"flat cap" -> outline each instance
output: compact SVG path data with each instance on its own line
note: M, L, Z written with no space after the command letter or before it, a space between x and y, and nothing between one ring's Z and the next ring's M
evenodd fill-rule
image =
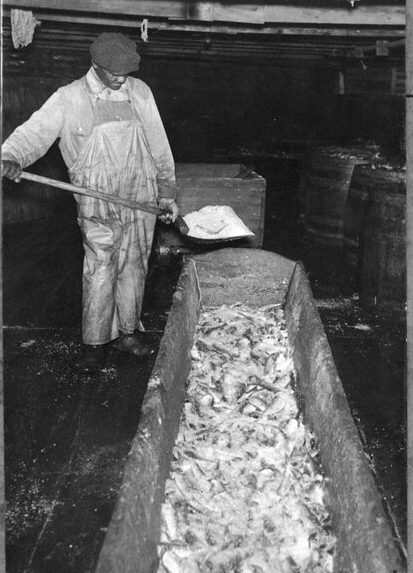
M136 51L136 43L123 34L119 33L104 32L100 34L90 46L90 53L93 61L110 72L117 75L125 75L137 70L139 66L140 57Z

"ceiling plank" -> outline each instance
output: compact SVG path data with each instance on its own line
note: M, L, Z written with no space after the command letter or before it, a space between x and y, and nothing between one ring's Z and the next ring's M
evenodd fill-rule
M356 5L352 9L349 3L347 7L340 6L334 7L332 3L330 8L326 7L315 8L315 7L300 7L292 5L284 6L277 6L276 4L266 5L265 10L265 20L267 23L278 22L287 22L290 24L302 24L303 22L314 25L324 24L337 25L348 25L405 26L405 7L400 5Z
M401 5L361 5L355 4L354 8L341 6L321 7L301 6L274 4L258 4L210 2L203 1L195 2L180 0L116 0L115 4L113 0L71 0L63 9L61 0L17 0L11 4L5 1L4 6L15 8L29 8L34 10L39 8L63 12L67 10L85 13L89 12L110 14L196 21L208 21L233 22L249 24L265 24L317 25L386 26L405 26L405 7Z
M116 15L147 16L180 19L185 20L187 17L187 2L183 0L151 0L153 1L142 0L71 0L65 6L61 0L17 0L14 2L3 2L3 5L12 8L23 8L35 10L36 8L45 9L61 12L69 11L82 12L107 13Z
M260 5L256 3L225 4L221 2L199 2L196 4L203 4L208 5L206 11L199 10L200 19L205 19L216 21L246 22L260 24L269 23L308 24L314 25L323 24L348 25L405 25L405 10L403 6L387 5L379 5L373 6L357 5L353 8L349 5L334 6L333 1L329 7L294 6L294 4L282 5L275 3Z
M248 4L239 4L233 3L225 5L221 2L200 1L202 2L194 2L191 9L187 15L192 19L199 20L233 22L255 24L265 24L265 12L266 8L264 5L256 3Z
M165 21L150 19L149 24L149 33L154 30L162 31L236 35L240 34L248 35L253 34L279 36L291 36L340 37L405 38L405 28L387 28L382 26L353 28L333 27L306 27L287 25L280 26L274 25L257 26L221 23L199 22ZM51 12L38 9L35 14L38 21L72 23L78 25L112 26L120 28L139 28L142 18L135 19L115 17L108 15L82 15L59 12ZM10 17L10 9L4 8L3 17Z
M247 35L252 34L279 36L305 36L324 37L397 38L405 38L405 29L389 29L381 27L352 29L348 28L332 28L287 26L263 26L258 29L252 26L243 26L227 24L175 22L171 21L149 20L149 33L154 30L162 31L236 35L241 34ZM66 14L62 12L52 12L37 10L36 17L39 21L52 22L72 23L78 25L112 26L120 28L139 28L141 19L120 18L107 15L80 15ZM3 9L3 16L10 17L10 9Z

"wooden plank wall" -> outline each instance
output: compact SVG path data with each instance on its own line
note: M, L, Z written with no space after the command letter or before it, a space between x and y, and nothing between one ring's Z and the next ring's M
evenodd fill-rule
M63 59L56 50L39 52L33 45L21 50L15 50L9 45L5 45L5 52L3 91L2 142L10 135L13 130L29 118L31 114L41 106L56 89L74 79L73 69L87 70L89 65L88 57L80 53L73 54ZM6 225L52 217L58 211L70 211L73 199L47 186L27 181L17 184L5 178L2 183L3 195L3 220ZM30 171L56 179L68 181L68 174L56 142L45 156L27 169Z

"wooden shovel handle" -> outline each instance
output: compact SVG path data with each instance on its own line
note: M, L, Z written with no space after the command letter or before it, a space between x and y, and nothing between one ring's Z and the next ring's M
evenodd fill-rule
M164 215L170 213L170 209L162 209L155 204L145 203L135 201L81 187L68 183L23 171L21 173L21 178L48 185L77 194L93 197L105 201L150 213L156 215ZM175 220L174 225L179 231L180 233L185 235L188 234L189 229L182 217L178 215L177 219Z
M85 188L57 180L23 171L21 172L21 178L44 184L74 193L92 197L108 202L151 213L157 215L165 214L168 210L160 209L157 205L148 203L143 203L108 194Z

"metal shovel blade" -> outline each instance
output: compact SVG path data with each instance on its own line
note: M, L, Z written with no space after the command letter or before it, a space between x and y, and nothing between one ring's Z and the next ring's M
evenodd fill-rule
M254 235L237 215L232 208L226 205L217 205L213 206L206 206L198 211L192 212L182 217L189 228L189 230L186 236L193 241L200 243L212 243L232 241L254 236Z

